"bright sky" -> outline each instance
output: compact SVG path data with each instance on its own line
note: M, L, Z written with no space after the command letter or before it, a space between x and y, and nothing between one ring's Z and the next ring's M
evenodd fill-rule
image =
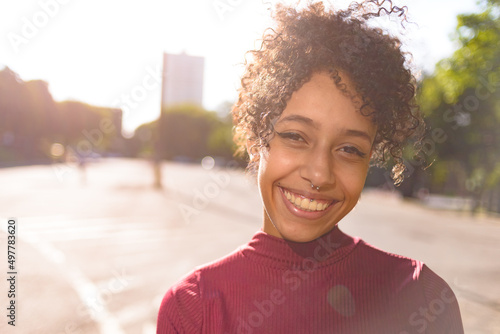
M266 3L276 1L244 0L135 0L26 0L20 1L0 0L0 68L7 66L19 74L23 80L41 79L47 81L51 92L57 101L73 99L100 106L117 107L133 91L147 82L147 95L133 102L134 106L124 117L124 130L131 131L139 125L158 118L160 103L160 84L149 79L152 73L160 71L163 52L179 53L184 51L188 54L206 57L204 96L204 107L212 110L225 101L234 101L241 71L244 52L254 47L255 43L269 23ZM476 0L396 0L395 4L408 6L411 20L420 26L410 26L409 33L405 37L409 42L408 47L414 54L414 61L418 68L431 71L438 60L451 54L455 47L449 38L456 27L456 14L477 11ZM337 1L343 8L347 1ZM284 2L296 3L296 0L288 0Z

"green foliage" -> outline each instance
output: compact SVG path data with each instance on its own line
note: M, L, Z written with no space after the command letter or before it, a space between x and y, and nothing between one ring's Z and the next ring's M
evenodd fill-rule
M164 159L190 161L198 161L208 155L229 159L231 158L234 150L234 146L232 140L232 125L228 119L223 119L219 118L216 112L207 111L200 106L191 104L183 104L164 109L159 120L143 125L136 129L134 137L142 143L141 154L150 157L153 151L157 151L158 157Z
M208 149L211 155L217 156L228 157L228 153L232 153L236 150L236 146L233 140L232 127L231 123L225 122L226 123L220 122L218 126L213 130L208 139Z
M451 57L443 60L438 63L433 74L424 78L418 98L423 112L427 117L429 128L444 131L446 140L441 143L435 143L433 149L426 152L428 161L437 160L429 169L432 182L431 189L442 191L451 184L456 194L466 192L479 196L486 190L498 187L500 180L498 176L500 163L500 9L500 0L491 0L483 3L483 12L475 14L459 15L456 36L460 46Z

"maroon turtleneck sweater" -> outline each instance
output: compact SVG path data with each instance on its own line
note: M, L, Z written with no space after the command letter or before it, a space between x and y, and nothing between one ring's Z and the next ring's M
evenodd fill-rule
M344 234L336 227L329 233L314 241L306 243L288 242L260 231L256 233L250 242L223 258L194 270L168 290L160 307L156 333L193 333L234 334L268 333L277 334L362 333L401 334L414 333L459 334L464 332L456 298L449 286L438 276L421 262L381 251L356 238Z

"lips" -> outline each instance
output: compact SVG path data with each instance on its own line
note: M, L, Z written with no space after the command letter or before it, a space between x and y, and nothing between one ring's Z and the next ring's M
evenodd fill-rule
M321 212L327 210L329 206L337 201L332 200L328 200L315 198L310 198L305 196L288 190L280 187L284 195L288 201L295 207L301 210L308 212Z

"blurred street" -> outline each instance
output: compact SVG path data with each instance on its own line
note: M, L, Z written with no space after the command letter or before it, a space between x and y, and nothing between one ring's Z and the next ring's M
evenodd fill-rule
M7 218L17 218L16 262L18 267L16 328L7 325L6 311L8 286L5 277L0 285L0 304L3 311L0 326L0 333L74 334L78 333L143 334L155 333L157 311L164 293L170 285L196 266L221 257L247 241L260 227L262 212L257 186L239 170L206 166L166 163L162 165L163 189L154 189L153 164L143 160L109 159L89 164L82 168L71 165L32 166L0 169L0 266L2 278L7 276ZM465 213L433 210L416 203L404 201L394 194L367 189L356 209L339 225L344 232L362 237L365 241L381 249L421 260L446 280L458 297L466 333L500 333L500 217L473 217Z

